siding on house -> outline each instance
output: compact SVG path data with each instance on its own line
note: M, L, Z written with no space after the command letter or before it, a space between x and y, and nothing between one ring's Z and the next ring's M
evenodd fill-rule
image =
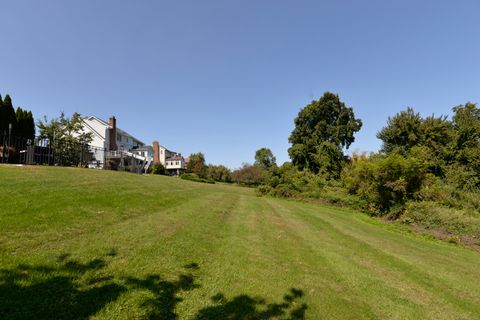
M153 159L154 155L154 150L152 146L146 145L141 141L120 128L116 127L116 122L113 122L112 126L117 128L114 130L109 130L112 128L109 123L94 116L90 116L83 119L84 124L83 131L93 133L93 139L90 145L99 149L113 150L110 145L110 132L115 132L116 136L114 141L111 142L111 144L115 142L118 150L121 151L128 151L146 158L149 159ZM173 174L179 174L186 169L185 159L178 153L171 151L155 142L159 147L159 161ZM97 151L98 154L95 155L96 159L103 161L103 151ZM113 116L111 120L116 121Z

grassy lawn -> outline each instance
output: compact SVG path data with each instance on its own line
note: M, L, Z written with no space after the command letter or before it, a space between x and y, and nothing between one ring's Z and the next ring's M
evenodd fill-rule
M255 197L253 190L234 186L204 184L166 177L71 168L0 166L0 319L324 319L480 319L480 255L468 249L405 232L394 225L388 225L353 211L285 200Z

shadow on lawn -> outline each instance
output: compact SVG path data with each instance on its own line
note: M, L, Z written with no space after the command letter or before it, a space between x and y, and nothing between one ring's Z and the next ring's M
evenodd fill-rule
M244 320L251 319L279 319L280 316L284 319L299 320L304 319L307 306L305 303L299 303L297 300L303 296L303 291L298 289L292 288L289 293L285 294L282 303L267 303L263 298L257 297L253 297L246 295L239 295L229 300L225 298L224 294L219 293L211 298L215 305L203 309L199 311L195 319L201 320L212 319L214 320L219 319ZM286 318L282 317L287 316Z
M195 272L200 268L197 263L191 263L183 267L189 272L179 274L176 280L167 280L156 274L151 274L141 278L133 277L116 278L105 274L106 261L115 256L116 252L112 250L102 259L94 259L86 263L71 259L67 253L58 257L57 266L39 266L19 265L12 269L0 269L0 319L84 319L92 316L104 308L107 304L116 300L126 291L135 290L148 290L151 297L143 302L140 307L146 312L146 319L177 319L176 306L182 300L178 295L182 292L186 292L201 287L196 282ZM302 290L292 289L283 297L282 303L267 303L264 298L241 295L228 299L221 292L211 298L213 305L199 310L194 319L230 319L235 320L258 319L277 319L281 317L294 320L303 319L307 306L297 301L303 296Z
M180 274L177 280L171 281L163 279L158 275L149 275L143 278L136 278L130 277L126 278L126 283L130 288L146 290L150 291L153 295L153 297L143 302L142 306L148 310L147 319L177 319L177 315L175 312L175 308L177 304L183 300L176 295L182 291L190 291L201 286L195 283L195 276L190 273L188 274ZM198 265L195 262L185 266L185 268L194 270L198 269Z
M0 319L85 319L102 309L107 303L116 299L127 289L123 286L114 283L110 276L96 277L91 277L105 267L105 259L96 259L83 263L68 259L68 255L64 254L58 258L59 267L19 265L13 269L0 269Z

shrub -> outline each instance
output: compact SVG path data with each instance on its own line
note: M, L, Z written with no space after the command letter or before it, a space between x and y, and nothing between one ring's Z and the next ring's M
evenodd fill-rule
M199 153L190 154L187 167L187 173L192 173L202 178L205 178L207 168L205 164L205 157L203 153L199 152Z
M272 195L278 197L285 198L289 198L299 194L300 193L291 186L293 185L284 184L280 184L275 187L277 188L272 189L271 194Z
M242 167L232 172L231 176L233 181L239 184L249 186L257 186L263 182L263 175L262 170L258 166L247 164L243 164Z
M267 189L270 195L278 197L295 197L316 198L320 197L324 188L327 183L331 183L333 181L327 181L321 174L315 174L308 170L299 171L296 167L289 163L286 163L279 167L274 167L269 170L264 171L262 188L257 192L265 194Z
M106 168L110 170L118 170L119 163L118 161L112 160L111 159L106 161Z
M186 173L181 175L181 179L204 183L214 184L215 182L214 180L210 179L201 178L195 174L191 173Z
M451 184L455 186L459 189L472 192L476 192L480 191L479 189L480 183L480 176L478 172L466 166L457 164L450 165L446 169L446 181Z
M416 223L428 228L442 229L456 235L467 234L480 237L480 213L477 211L466 209L459 209L442 206L435 202L411 202L407 204L406 209L402 217L402 220Z
M271 187L267 185L259 185L255 190L255 191L258 196L262 196L270 194L271 190L272 192L272 187Z
M152 165L151 165L148 170L148 173L153 174L157 174L164 175L165 173L165 168L162 163L156 163Z
M206 177L207 179L211 179L215 181L224 182L232 182L231 171L226 167L222 165L209 165L206 170Z
M347 189L350 193L359 195L363 199L371 204L367 209L370 213L383 215L391 212L395 218L400 214L407 200L415 199L419 197L419 193L426 179L428 164L424 161L416 157L414 153L406 157L393 153L385 157L375 156L365 160L361 160L351 165L349 169L344 172L344 182Z

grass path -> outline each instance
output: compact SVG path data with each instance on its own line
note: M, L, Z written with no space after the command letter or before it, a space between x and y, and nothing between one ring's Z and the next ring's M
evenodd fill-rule
M406 232L353 211L277 199L256 197L252 190L229 185L209 185L158 176L141 176L125 173L65 168L0 166L0 319L84 319L388 319L480 319L480 255L467 249Z

